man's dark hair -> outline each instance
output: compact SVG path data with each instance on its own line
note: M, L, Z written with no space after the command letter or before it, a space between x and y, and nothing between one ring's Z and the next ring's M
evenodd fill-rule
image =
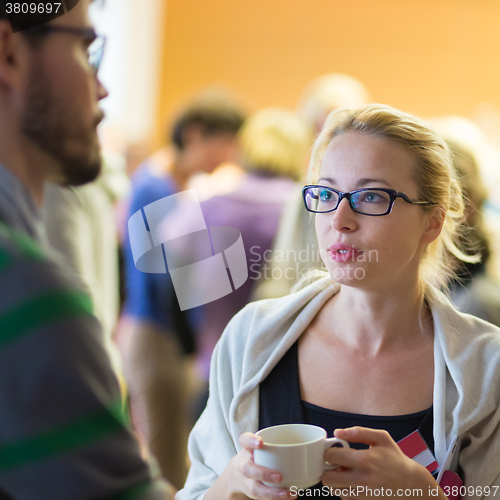
M42 41L43 37L37 29L35 28L24 30L19 32L26 37L32 47L36 47L40 45ZM10 20L6 12L5 6L3 0L0 0L0 21L10 21Z
M6 5L10 0L0 0L0 21L9 21L14 32L19 31L29 39L30 43L35 46L39 45L44 37L45 32L42 30L37 30L37 28L65 14L58 14L38 13L40 12L32 13L12 14L8 17ZM65 0L64 4L67 11L71 10L78 4L79 0ZM44 3L43 0L38 0L35 2L32 0L24 3ZM103 5L105 0L100 0L100 4ZM91 4L95 0L90 0Z
M193 126L197 126L201 128L202 134L206 136L221 133L237 134L243 123L246 118L246 114L242 108L230 94L219 90L210 90L202 93L196 98L186 107L181 112L177 117L171 129L171 141L179 150L183 150L185 143L185 134L188 129Z
M33 12L29 9L26 11L14 13L14 12L8 15L6 7L10 0L0 0L0 20L8 20L14 32L23 32L25 33L34 27L41 25L59 17L64 14L64 8L62 2L56 11L45 12L45 7L46 3L44 0L28 1L22 5L29 6L33 5L37 7L43 6L42 12L37 9ZM77 4L79 0L66 0L66 7L73 6ZM16 2L12 2L14 5Z
M6 12L6 8L5 4L7 0L0 0L0 20L6 21L10 20L9 19Z

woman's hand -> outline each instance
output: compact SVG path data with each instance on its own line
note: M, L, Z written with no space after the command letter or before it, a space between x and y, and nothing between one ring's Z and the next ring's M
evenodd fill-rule
M288 489L270 487L263 484L263 480L270 483L280 483L282 478L279 472L263 467L254 463L253 456L253 451L262 447L263 443L262 438L250 433L245 433L240 436L239 441L242 449L229 463L227 468L206 494L205 499L208 500L214 499L221 500L241 500L246 498L262 500L263 499L267 500L290 499L291 497Z
M358 499L363 498L372 498L373 494L366 494L368 488L372 490L378 489L381 496L391 496L386 493L390 489L393 496L398 496L397 490L421 490L420 494L416 493L411 495L420 498L429 498L433 489L435 498L437 484L431 474L422 466L405 455L387 432L382 430L375 430L362 427L353 427L348 429L337 429L334 434L338 438L344 439L352 443L364 443L371 447L366 450L345 449L333 447L325 452L325 460L332 464L341 466L337 469L328 471L323 474L322 479L324 485L340 489L352 487L356 492L354 496ZM440 499L444 493L438 487Z

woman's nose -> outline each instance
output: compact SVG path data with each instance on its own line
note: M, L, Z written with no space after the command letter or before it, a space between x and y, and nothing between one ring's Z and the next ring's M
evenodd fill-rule
M357 228L357 218L358 214L353 211L347 198L344 198L339 204L336 210L332 212L331 227L340 232L346 232L354 230Z

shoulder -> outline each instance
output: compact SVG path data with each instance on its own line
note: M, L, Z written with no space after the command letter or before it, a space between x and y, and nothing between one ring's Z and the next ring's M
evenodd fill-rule
M94 383L94 388L100 384L101 396L105 399L105 394L110 400L120 395L104 344L101 325L93 313L92 299L72 273L56 261L52 254L46 252L33 240L20 233L5 234L4 225L0 230L0 365L3 373L10 373L9 383L13 380L30 386L34 390L18 396L18 401L28 398L38 386L44 386L44 394L60 404L71 413L78 405L66 405L65 401L80 400L79 405L90 406L95 404L97 396L89 386ZM0 398L4 403L9 397L8 387L2 382L0 386ZM51 418L49 410L46 417Z
M69 186L67 187L49 183L46 183L44 189L44 201L42 210L46 210L55 206L64 205L72 206L77 205L82 205L82 201L81 197L82 189ZM84 187L87 188L89 184Z
M7 325L13 326L13 318L17 317L23 323L31 322L33 327L37 321L56 321L58 314L67 315L91 315L93 310L92 301L82 284L76 280L70 270L59 264L56 260L56 252L47 252L34 240L28 236L1 224L0 229L0 315L3 319L4 327L1 334L5 333Z
M480 274L474 278L470 284L460 289L458 293L458 300L455 302L455 296L451 299L459 306L460 310L467 312L498 326L500 326L500 286L496 280L492 279L486 274Z
M92 313L92 301L50 253L45 252L35 240L0 223L0 371L1 441L10 443L5 449L6 466L0 475L0 489L8 489L17 498L75 498L79 496L91 497L122 493L124 497L146 485L151 489L150 498L162 498L163 485L154 481L148 465L141 459L137 445L127 426L122 409L120 389L103 344L100 324ZM54 470L59 477L70 477L72 481L53 482ZM63 446L48 446L50 440Z
M132 177L132 187L130 195L130 213L132 214L149 204L176 193L176 187L172 179L169 175L163 175L159 177L153 174L147 163L136 171Z
M448 338L452 339L460 345L464 347L472 342L490 343L494 346L500 347L500 329L495 325L470 314L460 312L445 295L434 290L433 293L432 313L438 331Z
M176 191L173 180L170 176L166 174L159 176L154 174L148 164L144 164L134 173L131 179L132 181L132 196L135 197L145 196L150 192L162 194L166 192L166 195L174 193Z
M252 351L256 344L264 343L271 348L276 345L307 305L317 298L322 302L335 293L335 284L328 276L313 283L300 290L283 297L261 300L250 303L232 318L222 336L220 342L225 348L239 353L238 357L242 357L246 350ZM315 314L316 309L311 307L311 313L306 312L300 317L306 322L310 320L309 316ZM319 296L323 294L325 298Z
M489 391L500 384L500 372L498 368L500 364L500 329L496 326L474 316L460 312L455 308L445 296L441 294L432 306L432 311L437 341L447 367L452 377L458 384L470 387L475 386L474 391L468 390L468 397L475 399L481 391ZM500 402L498 390L495 390L496 398ZM472 378L471 370L475 370Z

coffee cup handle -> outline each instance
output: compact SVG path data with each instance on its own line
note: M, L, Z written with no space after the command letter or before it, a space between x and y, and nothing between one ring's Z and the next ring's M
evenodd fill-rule
M333 437L335 438L329 438L325 440L325 451L332 446L336 444L340 444L343 448L349 448L350 446L348 442L342 439ZM329 463L325 462L325 470L333 470L338 468L339 466L329 464Z

